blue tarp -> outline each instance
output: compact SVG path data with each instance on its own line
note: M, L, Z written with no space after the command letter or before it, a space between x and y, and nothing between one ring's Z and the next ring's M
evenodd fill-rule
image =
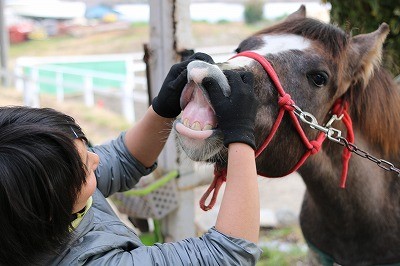
M89 19L101 19L106 15L111 14L115 14L116 16L120 16L120 13L116 11L110 7L105 5L97 5L99 6L89 7L87 8L85 13L85 17Z

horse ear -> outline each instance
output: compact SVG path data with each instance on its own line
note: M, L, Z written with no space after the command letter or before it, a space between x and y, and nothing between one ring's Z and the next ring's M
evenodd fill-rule
M287 16L286 19L286 20L290 20L304 18L306 17L306 9L305 5L301 5L299 9L293 13Z
M373 73L375 67L381 63L382 54L382 50L383 44L389 32L389 27L386 23L382 23L377 30L368 34L361 34L351 38L350 43L348 58L349 65L352 70L353 82L361 81L366 84Z

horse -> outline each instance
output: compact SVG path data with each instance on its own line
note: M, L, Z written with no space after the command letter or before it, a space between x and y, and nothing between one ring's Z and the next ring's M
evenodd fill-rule
M400 262L400 194L399 161L400 139L397 134L400 121L400 91L389 71L381 66L384 41L389 32L388 24L382 23L375 32L353 36L333 24L306 17L306 7L302 7L280 22L257 32L240 42L234 57L224 62L213 64L195 61L188 65L188 82L182 93L181 100L182 114L174 122L174 129L179 145L191 160L215 164L216 175L207 195L213 190L217 191L224 178L223 171L227 161L227 149L223 144L216 118L206 92L200 84L205 75L220 78L222 91L228 96L230 91L223 79L223 70L250 71L254 74L254 91L259 101L256 117L255 131L256 145L256 163L258 174L269 177L282 177L295 170L300 174L306 186L299 219L302 234L309 246L310 265L363 265L392 264ZM202 207L206 210L211 207L203 203Z

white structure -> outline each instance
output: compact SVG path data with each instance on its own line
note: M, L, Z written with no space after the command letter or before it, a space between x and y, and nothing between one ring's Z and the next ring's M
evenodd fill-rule
M215 2L210 1L206 2L192 2L189 7L191 20L198 21L205 21L213 23L220 21L243 21L244 3L234 2ZM307 16L319 19L325 22L329 22L330 4L324 4L319 1L308 0L296 2L292 1L284 2L286 1L266 1L263 8L264 18L271 20L281 18L297 10L301 4L305 4L307 11ZM150 7L146 4L119 4L114 7L114 9L122 14L122 18L129 21L138 22L148 22L150 19Z
M86 9L86 4L83 2L71 2L55 0L15 0L7 2L7 6L13 10L14 14L25 17L53 18L54 19L71 19L84 17Z
M135 102L147 103L148 99L146 90L147 82L144 76L145 66L142 60L144 53L137 53L133 54L123 54L94 56L42 57L22 57L17 60L15 69L16 85L17 90L24 92L24 104L29 106L40 107L40 84L46 84L56 88L56 95L57 101L62 102L66 98L65 88L73 89L83 96L83 100L86 106L90 107L95 105L95 95L110 95L120 98L121 114L131 123L137 119L134 106ZM112 61L122 61L125 65L126 73L116 74L97 71L77 69L65 66L59 66L53 65L59 63L90 62L107 62L107 60ZM94 83L96 79L115 82L122 85L109 91L103 88L97 88ZM66 76L74 76L84 82L82 83L68 83ZM46 72L55 78L44 77L38 74ZM27 68L29 70L29 74L24 73Z

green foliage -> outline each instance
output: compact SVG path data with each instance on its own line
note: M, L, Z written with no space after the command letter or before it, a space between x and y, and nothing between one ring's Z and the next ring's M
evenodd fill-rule
M263 252L260 259L256 265L259 266L276 266L274 265L285 266L295 265L299 262L306 261L306 251L299 247L293 246L282 252L280 249L268 248L263 248Z
M385 52L383 61L384 65L396 75L400 73L400 1L386 0L360 0L354 1L332 0L323 0L323 2L328 2L332 5L331 16L332 22L337 24L354 35L362 33L368 33L376 30L382 22L386 22L390 27L390 33L387 38L384 47Z
M248 24L253 24L262 20L263 18L263 8L264 2L261 0L249 0L245 3L244 16L245 22Z
M219 24L229 24L229 20L223 19L219 20L216 22Z
M280 228L270 230L268 229L261 230L260 237L260 246L262 247L263 251L259 261L257 262L256 266L273 266L277 265L282 266L287 266L301 264L307 260L307 248L304 242L300 227L298 226L292 226L288 227Z

